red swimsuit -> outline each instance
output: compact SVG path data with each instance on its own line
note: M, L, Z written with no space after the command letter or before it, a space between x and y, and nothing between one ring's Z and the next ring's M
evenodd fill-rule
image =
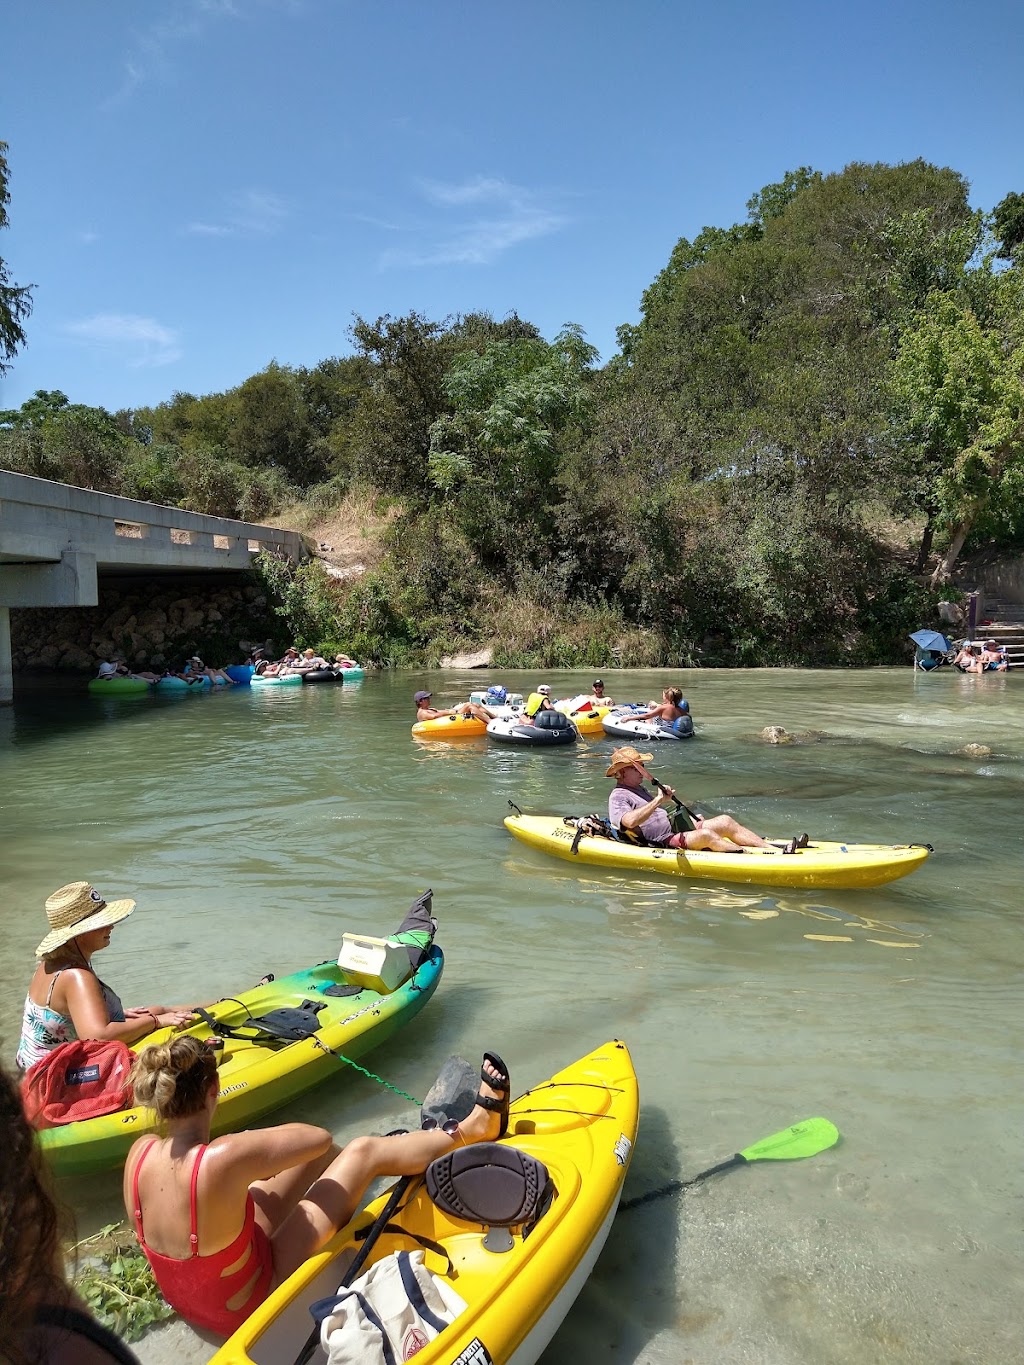
M245 1220L238 1237L228 1246L213 1254L201 1256L198 1251L196 1191L200 1164L208 1145L201 1145L192 1170L190 1200L190 1231L191 1255L184 1259L166 1256L149 1247L145 1242L138 1185L141 1166L155 1144L155 1138L140 1156L133 1175L133 1197L136 1234L166 1301L193 1325L226 1335L233 1333L268 1296L273 1276L272 1244L264 1229L255 1219L255 1206L251 1193L247 1196ZM260 1273L242 1307L230 1310L226 1304L245 1288L258 1267ZM243 1264L229 1273L224 1273L241 1260Z

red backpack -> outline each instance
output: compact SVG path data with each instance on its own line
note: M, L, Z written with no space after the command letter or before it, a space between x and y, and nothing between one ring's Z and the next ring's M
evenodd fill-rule
M84 1039L70 1041L59 1045L28 1070L21 1083L22 1103L28 1121L35 1129L45 1129L118 1111L133 1103L128 1078L134 1055L123 1042Z

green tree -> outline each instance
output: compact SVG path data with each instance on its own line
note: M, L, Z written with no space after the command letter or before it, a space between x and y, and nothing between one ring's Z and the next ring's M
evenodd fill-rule
M999 242L998 258L1010 261L1017 260L1024 243L1024 195L1012 191L996 207L993 213L993 231Z
M576 325L566 325L551 345L533 336L485 342L482 350L457 354L444 378L443 387L451 411L432 422L428 472L435 487L447 495L465 533L488 565L499 570L525 560L546 558L553 532L553 483L559 467L562 434L569 428L582 428L588 415L587 382L596 353Z
M0 257L0 376L7 371L18 349L25 341L24 322L31 313L32 303L31 293L34 286L19 286L12 283L7 263ZM0 229L9 226L7 209L10 199L8 184L9 175L7 159L8 144L0 140Z
M1012 523L1021 516L1024 485L1024 344L1013 342L1011 321L1019 327L1021 291L1015 271L1001 283L1007 327L984 326L966 301L949 295L935 297L922 312L916 326L906 329L892 367L892 390L897 402L907 479L915 481L921 502L930 512L930 523L946 528L949 542L932 575L933 586L947 581L966 540L981 517L994 509L1007 512Z

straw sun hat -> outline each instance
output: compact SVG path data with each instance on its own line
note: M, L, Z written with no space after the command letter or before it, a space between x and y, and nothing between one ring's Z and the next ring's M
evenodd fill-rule
M45 908L50 931L36 949L36 957L45 957L78 935L116 924L132 913L137 902L128 899L106 902L89 882L79 881L64 885L46 899Z
M642 753L632 746L624 746L614 750L609 767L606 771L606 778L616 776L620 770L634 765L640 767L643 772L643 764L653 759L653 753Z

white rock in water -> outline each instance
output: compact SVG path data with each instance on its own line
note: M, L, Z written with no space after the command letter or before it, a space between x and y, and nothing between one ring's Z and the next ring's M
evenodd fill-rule
M446 657L441 660L439 665L443 668L464 669L477 669L489 667L492 662L493 651L488 648L477 652Z
M792 742L792 736L786 731L784 727L777 725L772 725L764 728L761 733L762 739L771 744L782 744Z
M986 745L977 743L967 743L954 752L958 755L977 758L990 756L993 752L992 748Z

